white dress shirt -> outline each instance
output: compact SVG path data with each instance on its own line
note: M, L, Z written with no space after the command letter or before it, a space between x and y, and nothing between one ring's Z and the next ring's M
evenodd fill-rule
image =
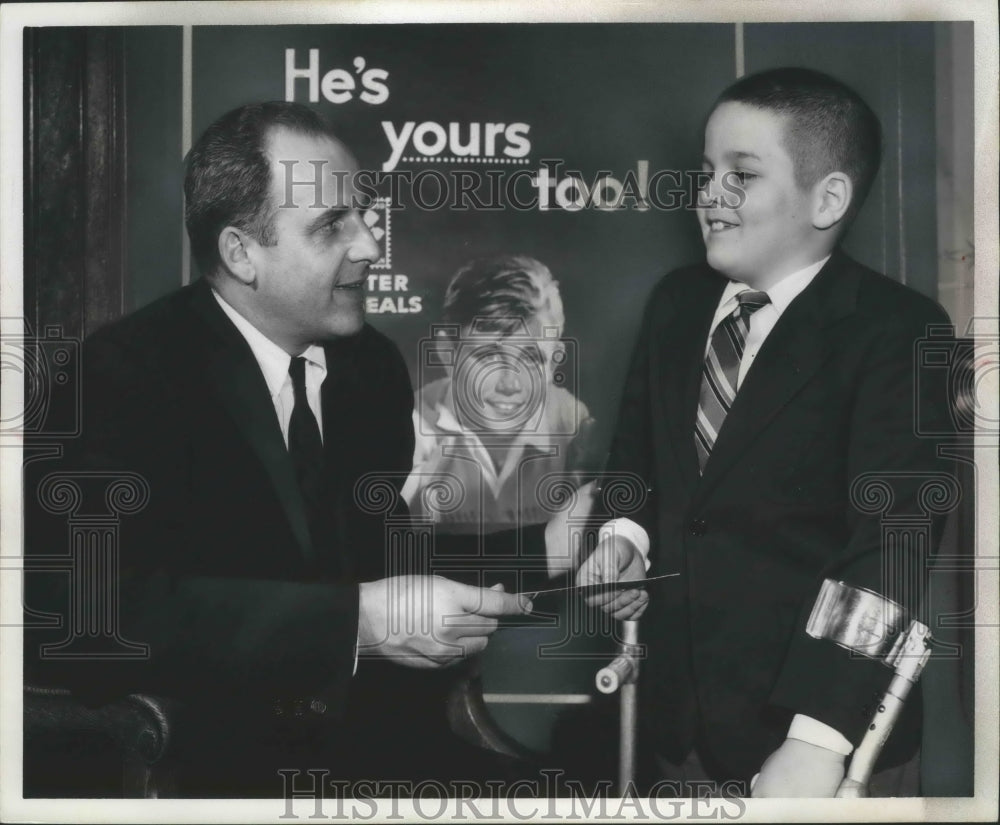
M289 370L291 356L262 333L230 305L213 289L213 295L220 306L248 343L258 363L268 388L286 446L288 442L289 425L294 405L294 392ZM322 347L312 344L300 355L306 359L305 379L307 400L317 422L322 439L323 423L321 403L321 387L327 373L325 353Z
M251 349L265 379L287 449L290 420L294 405L294 388L289 372L291 356L262 333L225 301L217 291L212 289L213 296L247 342ZM321 387L327 373L325 351L316 344L310 346L301 354L306 360L306 398L318 424L321 440L323 429L322 424ZM355 675L358 667L358 647L355 643L354 671Z
M791 303L811 282L829 259L828 257L787 276L766 291L771 302L762 307L750 316L749 330L746 340L737 381L737 391L767 337L773 329L781 315ZM732 280L724 289L709 332L704 351L707 356L713 334L720 323L739 306L737 295L753 288Z
M829 259L827 257L785 277L766 291L771 302L750 315L748 333L737 379L737 391L761 348L782 314L792 302L812 281ZM797 714L791 723L787 736L834 751L845 756L854 751L850 741L835 729L809 716ZM704 349L706 357L715 328L738 307L738 294L753 289L743 283L732 281L725 287L716 310ZM616 519L615 528L634 542L642 550L648 551L649 543L648 536L642 527L626 519Z

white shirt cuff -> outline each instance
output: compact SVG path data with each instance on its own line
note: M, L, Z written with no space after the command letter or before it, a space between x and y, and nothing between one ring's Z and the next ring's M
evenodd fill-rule
M627 518L617 518L606 523L601 527L598 537L598 545L608 536L620 536L631 542L639 551L643 558L646 572L650 569L649 553L650 545L648 534L643 527Z
M844 756L850 755L854 748L848 739L835 729L809 716L802 714L796 714L792 721L787 734L787 738L795 739L827 749Z

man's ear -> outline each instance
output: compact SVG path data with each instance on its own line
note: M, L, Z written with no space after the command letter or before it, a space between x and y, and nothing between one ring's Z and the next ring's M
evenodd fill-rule
M248 245L254 241L243 231L233 226L226 226L220 233L218 239L218 248L219 256L223 266L227 271L241 282L247 285L252 285L256 278L256 272L248 252Z
M814 186L814 197L812 221L814 226L818 229L829 229L842 220L850 205L853 195L853 185L850 177L844 173L836 171L828 174Z

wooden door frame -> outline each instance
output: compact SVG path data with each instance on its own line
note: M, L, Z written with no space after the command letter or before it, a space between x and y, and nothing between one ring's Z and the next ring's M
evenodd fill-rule
M24 29L24 314L30 329L40 335L56 326L63 336L81 339L126 311L128 293L126 258L126 138L124 34L120 27L54 27Z

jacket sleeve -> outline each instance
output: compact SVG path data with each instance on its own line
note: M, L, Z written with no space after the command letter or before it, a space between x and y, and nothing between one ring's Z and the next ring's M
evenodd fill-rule
M54 517L44 502L53 496L45 481L66 476L86 495L102 494L104 479L125 473L148 491L148 503L140 512L121 518L117 547L110 547L105 578L90 577L97 589L75 602L78 610L95 610L86 600L103 600L118 640L81 628L70 607L75 576L32 573L27 588L30 608L58 615L62 626L54 631L27 633L25 653L39 679L66 685L99 699L140 690L203 703L218 695L234 702L295 697L322 690L335 700L343 694L352 675L358 622L358 587L336 583L242 577L239 572L205 575L175 562L183 548L227 541L226 535L204 536L185 505L192 501L183 425L169 426L183 410L169 393L154 389L170 381L169 375L149 375L149 369L123 341L101 336L85 345L81 379L81 435L67 443L61 460L35 462L26 474L25 499L28 505L27 555L70 554L66 514ZM42 653L41 645L66 637L74 628L81 631L74 643L79 654L71 660ZM144 646L146 653L136 656L133 644ZM248 501L248 519L255 503Z
M856 386L849 425L846 483L848 487L844 547L828 564L816 582L816 590L807 598L782 670L772 692L772 701L832 726L857 746L893 673L880 662L851 653L828 640L815 640L804 629L823 578L830 578L873 591L902 605L912 618L920 618L932 555L940 538L945 512L955 505L957 487L951 463L938 455L939 438L951 428L946 369L925 367L918 358L921 339L926 337L928 325L948 323L942 311L920 302L925 311L885 317L866 354Z
M631 489L643 499L640 507L624 515L644 529L649 536L651 548L656 548L657 518L656 490L654 484L654 445L651 405L651 374L650 355L654 325L658 315L663 286L653 293L647 304L626 375L602 487L622 479L626 485L621 489ZM601 495L609 519L623 514L614 510L614 496Z

